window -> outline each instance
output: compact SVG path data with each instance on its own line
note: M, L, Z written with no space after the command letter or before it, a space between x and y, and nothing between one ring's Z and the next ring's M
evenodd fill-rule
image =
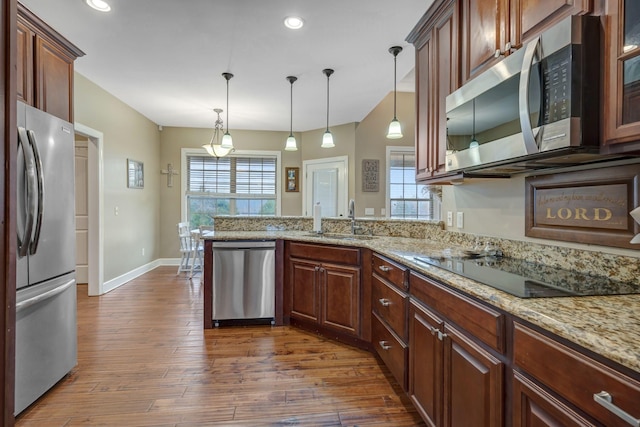
M271 216L279 214L279 194L277 178L279 174L279 156L275 154L257 153L239 153L220 158L212 157L202 150L183 150L183 168L187 170L183 183L185 190L185 214L192 227L212 224L214 215Z
M417 184L415 180L415 154L413 148L407 147L387 147L387 217L394 218L425 219L425 220L438 219L437 211L434 207L439 202L426 185Z

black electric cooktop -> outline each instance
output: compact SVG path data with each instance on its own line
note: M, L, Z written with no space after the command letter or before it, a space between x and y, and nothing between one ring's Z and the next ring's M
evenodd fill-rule
M417 262L436 266L498 289L521 298L555 297L566 296L584 296L634 294L640 293L640 284L615 281L603 276L594 276L564 269L507 257L448 257L414 256L413 259Z

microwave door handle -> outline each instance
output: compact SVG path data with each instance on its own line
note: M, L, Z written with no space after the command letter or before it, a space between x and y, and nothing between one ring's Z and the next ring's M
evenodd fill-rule
M17 235L18 252L18 257L21 258L28 255L29 243L33 228L34 217L34 213L36 209L36 202L33 182L35 181L35 167L33 153L30 148L27 133L24 127L18 127L18 148L22 150L26 177L25 187L26 195L26 217L23 236ZM23 176L19 176L18 179L24 178Z
M529 100L529 83L531 72L533 65L533 60L536 55L541 59L541 52L540 37L537 37L527 45L523 58L523 63L520 75L519 90L519 111L521 127L526 150L528 154L533 154L539 152L538 144L534 135L530 117Z
M35 254L37 250L42 225L43 209L44 195L43 168L40 154L38 149L35 134L32 130L27 130L29 140L33 149L36 170L37 182L37 207L35 231L29 249L30 254Z

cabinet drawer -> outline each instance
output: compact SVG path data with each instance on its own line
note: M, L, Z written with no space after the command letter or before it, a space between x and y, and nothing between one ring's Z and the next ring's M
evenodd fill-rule
M290 256L300 258L311 259L317 262L330 262L334 263L359 266L360 262L360 253L359 249L355 248L302 243L298 242L290 242L289 246Z
M372 270L378 275L401 289L407 290L408 282L406 279L408 269L405 267L387 259L377 254L373 254L372 259Z
M407 341L407 330L406 323L407 303L408 297L406 293L402 292L393 286L387 283L373 274L372 281L372 305L373 309L382 319L386 321L391 328L402 340Z
M594 400L594 394L606 391L611 395L613 404L634 418L640 419L640 382L624 375L564 345L521 324L514 323L514 364L602 423L608 426L629 426L621 418Z
M423 303L433 308L448 319L455 323L492 348L502 353L505 351L505 316L498 312L448 288L424 277L411 272L410 277L410 293Z
M401 387L406 391L406 366L408 351L407 345L400 341L384 324L375 312L372 321L372 339L375 350L396 379Z

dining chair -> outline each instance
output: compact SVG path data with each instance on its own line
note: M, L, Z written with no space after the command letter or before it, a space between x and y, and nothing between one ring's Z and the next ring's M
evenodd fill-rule
M177 224L181 258L177 273L178 274L182 272L191 272L193 264L194 244L189 222L181 222Z

